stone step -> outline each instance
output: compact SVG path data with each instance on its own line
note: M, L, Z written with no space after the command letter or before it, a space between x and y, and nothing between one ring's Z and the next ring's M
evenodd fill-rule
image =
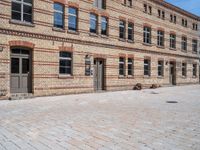
M20 100L27 99L34 98L33 94L31 93L14 93L10 95L9 100Z

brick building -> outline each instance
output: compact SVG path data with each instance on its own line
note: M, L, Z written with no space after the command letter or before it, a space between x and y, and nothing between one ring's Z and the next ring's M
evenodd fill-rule
M198 25L200 18L197 16L172 5L162 0L57 0L0 0L0 7L0 92L1 96L9 97L13 93L32 93L36 96L66 94L73 93L92 92L98 90L121 90L132 89L137 83L141 83L148 88L153 84L158 84L163 86L189 84L195 84L199 82L199 62L197 53L198 45Z

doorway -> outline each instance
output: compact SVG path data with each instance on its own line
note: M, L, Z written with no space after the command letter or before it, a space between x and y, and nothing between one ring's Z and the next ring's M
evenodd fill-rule
M104 62L105 64L104 59L99 58L95 58L94 61L94 87L95 91L99 91L104 90Z
M176 85L176 63L174 62L170 62L169 78L171 79L169 79L170 81L171 86L172 85Z
M31 67L32 67L30 50L19 48L12 48L11 51L11 62L10 69L11 67L10 85L11 93L31 93L32 89L31 90L32 86Z

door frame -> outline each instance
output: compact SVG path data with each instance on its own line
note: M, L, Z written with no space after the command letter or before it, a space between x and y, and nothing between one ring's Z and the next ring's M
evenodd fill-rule
M12 75L11 70L11 58L20 58L20 59L24 58L28 58L29 60L29 66L28 85L27 84L28 89L27 90L29 91L25 92L25 93L33 93L33 77L32 73L33 73L32 56L33 55L32 53L32 49L30 48L23 47L13 46L15 47L10 47L10 65L9 63L10 71L9 69L10 75L10 93L24 93L24 92L13 92L11 88L11 83L12 85L11 78ZM14 49L17 48L23 50L29 51L29 54L16 54L12 53L12 49Z
M95 57L93 61L93 69L94 67L94 62L95 60L98 61L96 60L101 61L103 62L102 77L102 89L101 90L97 88L97 84L96 86L94 81L96 80L95 79L94 74L93 75L93 86L95 91L101 91L106 90L106 85L105 87L106 83L106 71L105 67L106 63L106 59L104 58Z
M176 65L176 61L170 61L169 64L169 80L171 85L176 85L177 83L176 84L177 76L176 70L177 72ZM173 66L173 75L171 72L171 66ZM171 78L172 76L172 80Z

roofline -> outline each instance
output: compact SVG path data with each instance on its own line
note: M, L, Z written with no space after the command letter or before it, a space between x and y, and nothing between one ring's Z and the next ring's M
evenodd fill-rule
M192 18L197 20L200 21L200 16L198 16L190 12L183 9L172 4L167 2L164 0L151 0L154 1L156 3L168 8L172 9L180 13Z

